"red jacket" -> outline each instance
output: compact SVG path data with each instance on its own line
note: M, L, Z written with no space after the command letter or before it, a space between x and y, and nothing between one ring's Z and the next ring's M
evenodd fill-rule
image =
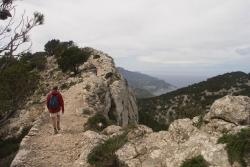
M60 111L61 109L63 114L64 112L64 102L61 94L57 91L52 91L49 95L48 93L47 100L47 107L50 113L55 113ZM61 106L57 109L50 109L49 106L49 102L52 96L52 95L56 95L57 96L59 101L59 106Z

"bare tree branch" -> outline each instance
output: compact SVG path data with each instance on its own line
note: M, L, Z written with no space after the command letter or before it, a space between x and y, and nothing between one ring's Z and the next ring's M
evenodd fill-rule
M20 48L20 46L26 43L30 43L28 33L35 27L41 25L44 21L44 17L41 13L35 12L31 18L26 16L25 15L25 10L21 16L20 20L18 22L14 21L15 15L15 7L13 4L13 0L3 0L0 4L0 20L4 21L8 19L10 16L10 19L6 25L2 27L0 27L0 57L5 56L14 57L15 52ZM13 14L12 16L11 14L11 10ZM28 49L23 49L26 50Z

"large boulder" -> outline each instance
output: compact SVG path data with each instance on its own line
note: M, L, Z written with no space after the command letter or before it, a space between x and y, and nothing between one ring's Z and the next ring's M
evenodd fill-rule
M212 119L221 119L227 122L229 122L238 125L245 125L250 124L250 98L246 96L231 96L229 95L215 101L211 107L210 112L205 116L205 120L209 122Z

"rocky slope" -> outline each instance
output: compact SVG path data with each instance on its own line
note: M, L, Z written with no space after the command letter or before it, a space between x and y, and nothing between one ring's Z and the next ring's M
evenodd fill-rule
M172 91L176 89L176 87L164 81L148 75L142 73L129 71L123 68L119 67L118 69L123 76L127 79L129 86L134 89L135 93L138 98L143 98L156 96Z
M48 67L46 71L43 75L45 81L40 83L41 93L35 93L36 96L32 97L20 116L12 120L4 130L1 127L1 134L5 134L6 139L21 132L27 123L32 127L20 144L20 148L11 165L12 167L27 166L25 167L44 166L61 166L90 167L88 157L98 145L102 144L116 136L126 133L126 142L114 152L115 158L114 164L107 164L110 166L133 167L155 167L159 166L168 167L178 167L186 160L199 155L203 157L210 167L240 167L239 162L235 161L231 162L226 149L226 144L219 144L217 140L225 134L236 134L242 129L249 129L250 121L250 98L246 96L226 96L216 101L212 106L208 113L204 114L204 117L199 117L180 119L173 121L170 125L168 131L153 132L152 129L142 125L131 127L126 126L132 124L136 125L138 121L138 115L135 96L128 86L127 82L116 69L112 58L102 52L89 48L83 48L91 55L88 61L80 67L81 73L75 78L61 72L56 66L53 58L48 58ZM52 126L49 120L49 116L44 103L47 91L54 85L59 85L62 93L65 99L65 117L62 117L62 131L57 135L51 135ZM115 124L108 127L100 133L88 130L86 130L84 125L90 117L96 113L101 113ZM243 154L243 159L247 166L250 166L249 154ZM245 79L239 81L245 84ZM31 113L37 113L31 117ZM115 146L117 142L111 143Z
M236 134L242 129L249 127L250 123L250 98L245 96L225 96L215 102L212 106L210 111L201 122L201 126L197 126L200 121L198 117L191 119L180 119L173 122L170 126L168 131L153 132L151 129L143 125L140 125L136 127L127 134L128 142L115 152L117 159L116 166L127 167L178 167L186 160L201 155L207 163L209 167L240 167L239 161L230 163L225 144L219 144L218 139L226 133L229 134ZM109 126L100 134L90 131L84 132L84 139L86 144L80 157L74 164L79 167L89 166L87 159L88 155L95 146L112 137L121 134L124 130L117 126ZM249 167L250 163L248 155L244 155L244 160Z
M228 73L214 77L202 82L183 88L177 90L157 97L142 99L138 100L140 118L140 122L150 126L156 130L166 129L172 121L182 118L192 118L197 115L204 114L209 110L213 102L217 99L222 97L226 95L241 95L250 96L250 75L242 72L231 72L233 73Z
M66 95L71 93L72 87L77 86L77 89L72 92L73 96L69 97L73 99L64 98L68 101L73 101L68 108L72 108L74 113L78 115L77 117L94 115L96 113L101 113L108 119L112 120L113 123L121 126L125 126L131 123L138 123L138 111L135 97L132 90L128 86L126 81L118 71L116 68L112 58L103 52L90 48L82 48L91 55L87 62L85 62L80 68L82 73L74 77L70 74L62 73L53 57L48 57L46 68L41 75L41 81L39 85L39 89L34 92L34 94L23 108L21 112L16 112L16 116L10 119L0 130L1 142L22 134L23 129L28 129L35 126L27 136L33 136L37 133L37 129L42 126L47 122L42 121L44 117L49 120L48 114L45 108L45 101L46 95L54 85L58 85L62 92L67 92ZM85 121L79 122L83 128ZM74 106L75 102L76 99L77 104L81 103L81 105ZM17 154L17 158L22 152ZM21 147L25 149L25 146Z

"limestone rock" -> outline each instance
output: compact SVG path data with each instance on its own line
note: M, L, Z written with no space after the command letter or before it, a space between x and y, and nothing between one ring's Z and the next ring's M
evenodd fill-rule
M160 166L175 167L180 166L184 160L200 155L202 155L207 162L212 166L229 167L230 165L228 159L226 151L223 144L217 144L217 138L206 133L201 131L192 125L192 121L189 119L183 119L174 121L170 127L169 131L163 131L151 133L148 133L139 137L129 138L129 142L126 144L116 152L118 158L121 166L135 167L133 166L162 167Z
M144 136L153 132L152 129L144 125L139 125L134 128L132 127L133 130L128 133L128 139L133 139Z
M188 119L180 119L175 121L170 125L169 129L169 133L171 134L173 140L175 140L177 142L184 142L192 135L197 132L197 129L193 124L192 120Z
M249 125L249 112L250 98L242 96L226 96L216 101L212 106L210 112L206 114L204 119L206 122L201 124L201 125L198 129L195 125L201 121L199 117L196 117L191 120L189 118L176 120L170 125L168 131L141 133L140 128L136 128L128 134L137 134L128 136L129 142L116 152L120 165L128 167L139 167L143 166L150 167L177 167L181 165L183 161L197 156L201 154L208 163L210 167L232 167L237 166L237 162L231 165L229 162L227 152L224 144L218 144L218 139L225 133L236 133L240 131L240 129L245 128ZM245 160L248 164L249 160L246 158Z
M138 123L138 109L136 103L136 99L133 92L128 86L127 82L119 72L116 68L114 62L112 58L106 54L100 51L95 50L91 48L83 48L91 55L88 61L80 68L84 69L83 76L83 87L84 91L83 93L84 97L83 97L89 108L92 108L92 110L101 113L108 118L114 121L121 126L125 126L131 123Z
M212 119L221 119L231 123L233 123L237 125L243 125L250 124L250 98L246 96L229 96L229 95L215 101L211 107L210 112L205 116L205 120L208 121Z
M102 134L110 136L117 133L121 132L122 128L120 126L112 125L110 126L109 126L102 131Z

